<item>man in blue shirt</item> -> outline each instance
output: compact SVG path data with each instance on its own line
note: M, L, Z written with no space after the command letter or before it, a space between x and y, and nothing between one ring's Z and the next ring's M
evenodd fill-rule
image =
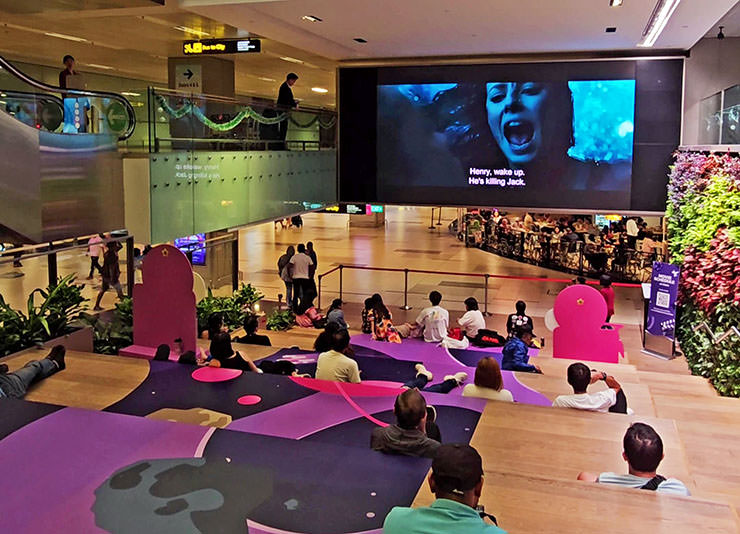
M428 480L431 489L437 498L431 506L420 508L394 507L386 518L383 527L383 534L507 534L503 530L484 521L476 510L482 490L483 482L482 460L476 449L464 444L445 444L438 448L432 464L432 471Z
M542 373L541 369L537 365L529 364L528 347L531 343L534 336L532 330L531 325L527 324L518 327L515 332L517 334L507 342L503 349L503 356L501 368L504 370L537 373Z

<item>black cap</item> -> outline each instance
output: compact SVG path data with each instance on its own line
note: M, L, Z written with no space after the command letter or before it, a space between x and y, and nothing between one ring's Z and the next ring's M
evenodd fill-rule
M436 486L440 491L460 495L473 489L480 481L483 475L482 460L478 452L472 447L466 444L444 444L436 450L432 465L432 473Z

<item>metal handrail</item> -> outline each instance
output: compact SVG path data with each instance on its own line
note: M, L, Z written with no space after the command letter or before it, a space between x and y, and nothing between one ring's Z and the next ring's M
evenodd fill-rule
M109 98L120 102L126 109L129 119L129 124L127 130L117 138L121 141L128 139L133 134L136 124L136 117L134 108L124 96L116 93L104 91L94 91L78 89L70 89L53 86L40 81L25 74L2 56L0 56L0 67L6 70L11 74L25 83L43 91L53 93L60 93L82 97L103 98Z
M412 309L408 304L408 273L441 275L446 276L462 276L484 278L485 282L484 291L484 314L488 315L488 283L490 278L510 280L522 280L538 282L573 283L571 279L563 279L529 276L522 276L480 273L445 271L436 271L420 269L396 268L369 266L347 265L341 264L317 276L318 282L317 292L318 308L321 308L322 281L327 276L339 270L339 298L342 299L343 291L343 269L349 269L390 272L404 272L404 304L401 309L408 310ZM613 283L612 286L619 287L640 288L641 284L627 283ZM599 285L598 281L590 281L585 282L590 285Z

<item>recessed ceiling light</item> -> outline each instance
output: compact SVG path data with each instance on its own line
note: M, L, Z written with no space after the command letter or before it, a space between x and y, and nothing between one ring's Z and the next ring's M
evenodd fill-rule
M114 67L109 66L107 65L97 64L91 63L93 64L85 64L86 66L105 70L114 70Z
M280 59L285 61L288 62L300 64L303 64L304 62L302 60L287 56L281 56Z
M649 20L643 32L643 39L636 45L642 47L652 47L655 43L680 2L680 0L660 0L653 11Z
M311 15L303 15L302 20L314 23L322 22L322 19L318 17Z
M609 4L611 8L612 7L618 7L623 5L623 0L610 0Z
M196 35L200 37L208 37L212 35L207 32L200 30L184 26L174 26L173 28L180 31L191 34Z
M606 33L615 33L617 30L617 28L615 27L607 27L605 30Z
M44 32L44 35L57 38L78 42L87 42L87 39L82 38L74 36L63 34L52 32Z
M356 38L352 39L358 43L364 44L368 41L363 38L357 37L359 38Z
M272 78L266 77L258 77L257 79L268 82L276 82L276 80Z
M328 89L320 87L312 87L311 91L322 94L328 93Z

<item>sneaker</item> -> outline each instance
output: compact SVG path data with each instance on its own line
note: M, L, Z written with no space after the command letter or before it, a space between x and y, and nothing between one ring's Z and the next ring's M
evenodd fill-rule
M55 345L46 357L56 363L60 371L65 369L66 367L65 359L66 349L63 345Z
M433 374L425 368L425 366L421 363L415 365L415 368L417 372L416 376L424 375L422 376L424 376L431 382L433 378Z
M433 406L428 405L426 409L427 413L427 421L430 422L435 422L437 417L437 413L435 407Z
M451 379L456 381L458 385L462 385L467 379L469 375L465 372L459 372L453 375L448 375L444 377L445 382L446 381Z

